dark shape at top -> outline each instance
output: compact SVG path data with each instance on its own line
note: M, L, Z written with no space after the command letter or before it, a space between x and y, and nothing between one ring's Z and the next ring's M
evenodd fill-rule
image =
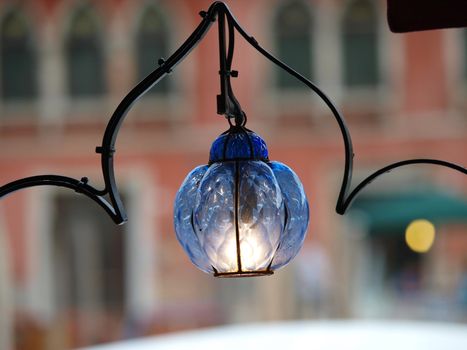
M436 29L463 27L467 27L467 1L463 0L388 0L388 11L387 13L389 26L392 32L399 33Z

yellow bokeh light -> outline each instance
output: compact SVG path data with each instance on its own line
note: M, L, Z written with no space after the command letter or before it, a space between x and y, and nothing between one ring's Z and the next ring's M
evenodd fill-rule
M435 237L435 229L434 225L430 221L423 219L419 219L413 221L407 226L405 234L405 239L407 244L410 249L418 253L424 253L430 250L433 244Z

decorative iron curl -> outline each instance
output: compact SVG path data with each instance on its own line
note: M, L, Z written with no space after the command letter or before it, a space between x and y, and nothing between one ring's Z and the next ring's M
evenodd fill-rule
M128 112L135 102L170 73L199 43L217 19L219 23L220 79L221 85L221 93L218 97L218 114L224 114L228 119L235 118L244 124L246 117L233 93L229 77L234 77L239 73L231 70L234 48L234 29L254 48L270 61L300 81L320 97L332 113L338 125L343 138L345 155L344 171L340 190L337 201L336 212L343 215L360 192L375 179L381 175L399 167L415 164L431 164L447 167L467 175L467 169L462 166L442 160L430 159L413 159L397 162L384 167L370 175L358 184L354 189L350 192L354 156L351 136L343 116L324 92L309 80L260 46L256 39L248 34L240 25L225 3L216 0L207 11L200 11L202 21L194 31L176 51L166 60L160 58L158 68L151 73L132 89L119 104L110 119L105 130L101 146L96 148L96 152L101 154L101 165L105 186L103 190L99 190L89 185L87 178L78 179L57 175L42 175L29 177L17 180L0 187L0 198L21 189L36 186L49 185L69 188L83 194L99 204L110 216L117 225L128 221L115 178L113 156L115 152L115 145L119 130ZM225 19L228 26L228 49L225 48Z
M237 30L247 42L269 60L303 83L317 94L329 108L337 122L342 135L345 149L345 159L344 172L340 190L336 206L336 213L343 215L358 194L377 177L394 169L400 167L413 164L432 164L447 167L458 171L467 176L467 170L465 167L446 161L434 159L413 159L401 161L391 164L373 173L362 181L350 192L350 188L352 177L354 152L351 137L347 125L343 116L324 92L309 80L278 59L269 52L260 46L256 39L246 33L226 6L229 18L232 22Z

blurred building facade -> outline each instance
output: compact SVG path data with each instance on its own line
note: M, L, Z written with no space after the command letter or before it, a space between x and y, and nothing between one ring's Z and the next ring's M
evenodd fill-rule
M18 192L0 202L0 349L62 349L150 334L236 322L299 318L346 317L396 317L467 322L467 228L465 176L429 165L398 170L375 182L347 217L338 216L334 209L343 170L343 147L338 128L329 111L305 88L279 71L239 39L233 65L241 73L233 83L238 98L249 117L248 125L268 142L271 158L289 164L301 178L309 196L311 220L305 247L294 262L270 278L225 281L206 276L194 268L176 241L172 224L172 202L183 179L194 166L207 163L210 144L229 125L215 113L215 95L219 92L217 35L215 26L200 45L164 82L143 97L129 114L117 142L116 173L130 219L126 226L116 227L99 207L69 190L42 187ZM198 12L209 7L209 0L138 1L120 0L86 1L3 1L0 6L0 183L45 172L77 177L88 176L93 184L100 183L100 159L93 149L99 144L108 118L124 95L157 65L157 59L170 55L201 21ZM412 158L436 158L467 164L467 36L463 30L433 31L401 35L390 34L386 26L384 1L358 0L242 1L227 1L240 23L265 47L323 88L342 110L350 126L355 148L355 182L390 162ZM404 244L404 227L413 219L430 218L438 229L433 250L423 255L412 253ZM440 199L434 209L427 205L433 197ZM393 204L390 210L380 204L387 200Z

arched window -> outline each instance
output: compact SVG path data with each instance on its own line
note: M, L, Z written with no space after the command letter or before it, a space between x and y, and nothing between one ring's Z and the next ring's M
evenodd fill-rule
M379 64L378 41L378 23L376 9L372 0L356 0L350 2L345 11L342 26L343 62L344 84L348 87L371 87L379 84Z
M37 94L36 54L33 43L30 29L23 14L18 10L13 10L5 15L1 23L1 32L0 36L1 54L0 63L1 75L1 94L4 100L10 101L15 100L25 100L34 98Z
M137 45L136 49L137 59L137 74L138 80L141 80L158 67L158 62L159 58L167 58L169 46L168 39L168 28L163 14L160 9L154 6L149 6L144 12L140 20L137 33ZM169 88L169 82L166 77L154 87L152 88L150 92L157 93L166 93Z
M274 23L274 27L277 57L298 72L308 78L312 78L312 64L313 66L312 51L313 47L312 40L312 18L308 5L302 1L291 1L278 8L276 17ZM304 87L304 85L281 69L278 73L278 78L277 83L280 88L291 89Z
M97 17L91 7L81 7L73 14L66 44L66 55L68 78L68 88L69 92L72 97L90 97L102 95L105 90L105 69L103 55L103 51Z

